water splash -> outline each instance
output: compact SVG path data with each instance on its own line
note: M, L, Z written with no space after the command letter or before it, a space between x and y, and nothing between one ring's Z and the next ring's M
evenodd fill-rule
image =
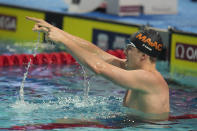
M26 80L27 74L28 76L28 71L30 67L31 63L31 57L29 62L28 63L28 67L27 65L26 72L25 71L24 75L20 88L20 93L19 91L20 95L20 98L19 98L21 102L24 102L24 85Z
M32 61L30 57L30 62L29 60L28 64L26 68L26 73L25 71L24 75L20 88L20 93L19 91L20 94L20 98L19 96L20 101L24 103L24 86L26 79L26 78L28 74L29 69L31 66L31 61ZM37 41L36 46L34 49L33 53L33 57L35 57L37 53L38 45L40 42L40 32L38 32L38 37Z
M84 88L84 97L86 102L88 100L88 96L90 88L90 84L87 76L87 73L84 67L82 66L81 65L82 68L84 80L83 84Z

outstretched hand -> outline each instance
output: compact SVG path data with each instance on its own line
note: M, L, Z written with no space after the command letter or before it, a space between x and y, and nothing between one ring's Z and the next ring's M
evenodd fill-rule
M65 40L65 36L63 35L63 31L56 27L52 25L45 21L45 20L32 17L28 17L27 15L26 19L37 23L35 24L33 29L32 29L33 31L44 32L48 38L50 40L57 43L61 42L64 38Z
M46 33L49 33L47 32L51 29L49 28L52 28L52 25L48 23L42 19L35 18L33 17L28 17L27 15L26 19L32 21L36 22L36 24L35 24L33 29L31 30L36 31L38 31Z

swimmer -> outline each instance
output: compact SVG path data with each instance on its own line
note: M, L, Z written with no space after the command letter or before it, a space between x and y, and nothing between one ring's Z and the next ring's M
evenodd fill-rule
M127 59L120 59L114 56L107 53L93 44L76 36L70 34L52 25L41 19L30 17L26 18L36 23L32 31L39 31L43 32L47 35L48 39L56 43L60 43L65 45L66 51L72 55L79 63L85 66L96 74L101 76L109 80L123 88L127 90L123 102L123 106L130 108L131 112L128 116L134 117L146 121L158 121L167 120L169 116L170 109L169 100L169 90L168 85L161 74L157 71L156 66L156 60L163 48L163 44L159 33L153 30L143 30L131 35L130 39L125 43L126 47L124 51ZM98 54L94 54L98 52Z

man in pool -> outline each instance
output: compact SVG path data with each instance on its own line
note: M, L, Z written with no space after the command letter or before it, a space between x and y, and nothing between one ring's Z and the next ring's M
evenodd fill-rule
M43 20L31 17L27 17L27 19L36 22L36 23L33 29L35 31L40 31L46 33L48 39L54 42L64 44L67 52L71 54L79 63L85 66L96 74L102 76L123 88L125 88L127 91L124 98L123 105L135 111L135 113L128 114L128 117L132 116L138 119L146 121L156 121L167 120L169 116L170 109L169 102L169 90L168 85L160 73L156 70L156 59L162 50L162 41L160 36L157 31L151 30L143 30L136 33L132 35L130 39L126 43L126 50L125 48L126 59L120 59L107 53L93 44L89 42L78 37L72 35L64 31L57 28ZM80 122L77 119L76 122Z

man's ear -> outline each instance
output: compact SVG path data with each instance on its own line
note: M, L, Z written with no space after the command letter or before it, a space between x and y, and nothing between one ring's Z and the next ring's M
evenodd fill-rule
M149 56L147 54L143 53L141 55L141 60L145 60L148 59Z

